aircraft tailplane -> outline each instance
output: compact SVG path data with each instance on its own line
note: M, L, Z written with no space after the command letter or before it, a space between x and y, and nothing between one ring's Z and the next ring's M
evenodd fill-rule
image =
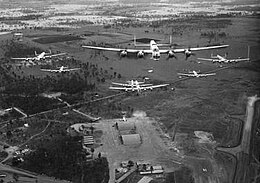
M247 57L249 60L250 56L250 46L248 44L248 55Z
M228 54L228 52L226 52L224 56L225 60L227 58Z

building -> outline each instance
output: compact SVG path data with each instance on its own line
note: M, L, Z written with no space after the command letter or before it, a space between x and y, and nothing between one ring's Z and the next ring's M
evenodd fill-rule
M137 145L141 143L141 138L139 134L129 134L127 135L122 135L120 136L123 144L126 145Z
M93 136L83 136L83 144L86 145L93 145L94 144L94 140Z
M131 134L135 133L136 129L135 123L125 122L119 122L121 123L116 123L116 126L119 131L120 134L123 135L127 134Z

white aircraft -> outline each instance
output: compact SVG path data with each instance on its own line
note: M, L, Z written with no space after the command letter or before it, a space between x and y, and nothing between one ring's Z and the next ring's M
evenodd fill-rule
M39 61L43 59L55 57L64 55L67 53L63 53L53 54L51 56L51 50L49 53L43 52L39 54L37 54L36 50L35 52L35 56L33 57L17 58L12 58L10 59L17 60L22 60L31 61L29 60Z
M205 50L212 49L224 48L230 46L228 45L213 46L205 47L190 48L176 49L164 49L160 50L159 47L160 46L171 46L171 40L169 44L158 44L153 40L151 40L149 45L145 44L136 44L136 40L134 37L134 45L137 46L150 46L150 49L138 49L140 50L135 49L131 49L111 48L102 47L90 46L82 46L82 47L90 49L103 50L108 51L112 51L119 52L121 57L123 57L127 56L128 53L135 53L137 56L137 58L141 58L145 56L145 54L151 54L151 59L157 61L160 59L160 55L163 54L168 54L168 58L173 58L173 57L177 58L175 54L176 53L184 53L186 57L186 59L192 55L194 55L193 51Z
M43 71L52 72L56 72L57 73L58 72L59 73L72 71L77 70L81 69L80 68L66 69L69 67L60 66L62 67L57 67L60 69L40 69Z
M140 85L143 86L149 86L153 84L143 84L146 82L142 82L135 80L128 80L130 81L126 81L126 83L120 83L112 82L112 84L121 86L130 87L135 87L139 85L140 87Z
M31 60L22 60L24 61L19 61L21 62L14 65L27 67L34 66L37 64Z
M110 85L109 89L116 90L130 91L134 91L141 92L141 90L149 90L147 89L153 90L151 89L162 87L170 85L168 84L155 85L149 84L144 84L144 82L140 82L136 81L138 82L132 80L132 83L131 84L115 83L111 83L113 84L122 86L123 87L111 86Z
M209 76L216 75L216 73L203 74L199 72L193 71L190 73L177 73L181 79L181 76L196 77L204 77Z
M0 109L0 116L3 116L8 113L12 110L13 110L13 108L10 108L6 109Z
M225 56L218 55L218 54L215 56L213 56L213 54L211 54L211 58L210 59L204 58L197 58L197 59L205 61L210 61L214 63L216 62L221 63L234 63L244 61L249 61L250 59L249 55L250 53L250 48L248 45L248 57L246 58L241 58L231 59L227 59L227 54L226 52Z

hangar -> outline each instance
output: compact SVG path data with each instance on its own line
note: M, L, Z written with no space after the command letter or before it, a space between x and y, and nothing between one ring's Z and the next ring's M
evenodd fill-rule
M135 131L136 129L135 123L125 122L120 122L122 123L118 123L116 124L117 128L120 132L121 133L125 131L130 132L131 131Z
M122 135L120 136L122 140L122 143L125 145L136 145L141 144L141 138L139 134L130 134L126 135Z

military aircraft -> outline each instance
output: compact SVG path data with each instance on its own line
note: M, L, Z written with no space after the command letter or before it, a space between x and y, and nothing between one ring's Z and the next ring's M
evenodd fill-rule
M60 66L62 67L57 67L60 69L41 69L42 71L53 72L59 73L73 71L81 69L79 68L68 69L68 67Z
M31 60L22 60L24 61L20 61L20 63L14 64L18 66L28 67L38 65L36 63Z
M149 86L153 84L143 84L146 82L142 81L144 82L136 80L128 80L130 81L126 81L126 83L120 83L112 82L112 84L122 86L130 87L134 87L138 85L141 86L139 85L144 86Z
M110 86L109 89L116 90L130 91L134 91L141 92L143 90L151 90L155 88L158 88L170 85L168 84L162 84L158 85L146 84L144 82L140 82L132 80L131 79L131 84L118 83L114 83L114 82L111 84L118 85L121 87L115 86Z
M230 46L228 45L213 46L205 47L190 48L172 49L159 49L159 46L169 46L169 48L172 44L171 45L171 40L169 44L158 44L153 40L151 40L149 45L147 44L136 44L136 40L134 37L134 44L136 47L139 46L143 47L146 46L150 46L150 49L134 49L110 48L104 47L88 46L86 45L82 46L83 48L101 50L118 52L120 53L120 57L124 57L127 56L128 53L132 53L136 54L137 58L142 58L147 54L151 54L151 59L157 61L160 59L160 55L163 54L167 54L168 56L168 58L177 58L175 54L178 53L184 53L186 57L186 59L192 55L194 55L193 51L205 50L214 49L224 48Z
M10 112L13 108L10 108L6 109L0 109L0 116L3 116Z
M189 73L177 73L179 76L180 79L182 76L193 77L205 77L209 76L216 75L216 73L213 73L203 74L199 72L193 71Z
M43 52L39 54L37 54L36 50L35 52L35 56L33 57L17 58L13 58L13 57L10 59L17 60L22 60L31 61L31 60L35 61L39 61L43 59L55 57L65 55L66 53L51 54L51 50L49 53Z
M218 53L215 57L212 53L211 56L211 58L210 59L206 58L196 58L199 60L206 61L210 61L214 63L218 62L219 63L234 63L244 61L249 61L250 59L249 55L250 53L250 48L248 45L248 57L246 58L241 58L231 59L227 59L227 54L226 52L225 56L218 55Z

